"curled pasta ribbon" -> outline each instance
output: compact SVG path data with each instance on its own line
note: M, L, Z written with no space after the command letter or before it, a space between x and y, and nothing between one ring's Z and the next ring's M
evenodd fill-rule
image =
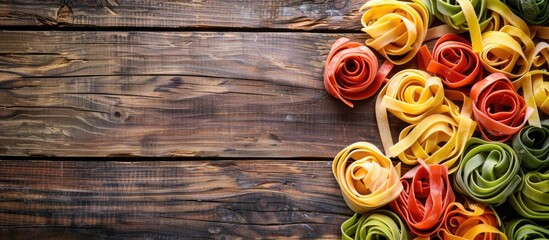
M513 82L514 87L517 89L523 88L523 96L526 101L528 106L534 110L534 111L528 120L530 125L540 127L540 120L538 112L538 108L547 114L549 114L549 81L544 81L544 78L549 80L549 73L544 70L532 70ZM545 42L539 42L536 47L532 56L531 67L536 67L538 68L549 63L549 44Z
M464 151L461 157L458 170L455 175L455 189L459 192L464 194L479 202L499 205L506 201L507 197L521 184L521 178L518 174L520 169L520 161L511 147L506 144L498 142L487 142L477 138L471 138L467 143Z
M449 183L447 167L443 165L437 164L428 165L420 160L420 164L409 171L401 178L404 189L397 199L390 203L391 209L404 219L411 231L415 234L421 237L429 236L438 231L441 226L445 211L450 203L455 202L455 196Z
M501 223L499 218L490 206L479 203L473 203L469 201L465 201L465 206L458 202L451 203L446 210L442 228L439 230L438 235L440 239L451 240L480 239L497 239L506 240L507 238L504 233L500 231ZM498 236L501 238L496 238Z
M527 24L521 18L517 16L504 4L497 0L422 0L428 7L432 14L455 29L463 31L468 31L471 39L473 52L481 52L483 49L483 41L482 31L499 31L503 26L508 25L514 26L522 30L528 35L530 34Z
M512 83L517 90L522 88L522 93L528 107L534 110L528 119L529 124L537 127L541 127L541 121L539 116L538 109L542 111L547 114L549 114L549 81L544 81L544 78L549 80L549 72L541 70L535 70L529 72L522 77Z
M527 33L516 27L508 25L503 27L500 31L489 31L482 34L482 51L480 54L480 59L482 64L488 72L505 74L509 79L515 79L525 74L530 68L532 58L535 48L535 44L534 43Z
M534 222L530 220L526 219L515 219L505 223L506 234L510 239L517 240L543 239L549 239L549 226L540 226Z
M410 165L417 165L419 160L424 158L426 164L443 164L450 169L449 172L452 173L458 169L456 163L459 158L467 140L473 135L476 125L470 118L462 117L459 122L455 119L445 114L432 114L417 124L410 125L402 130L399 136L399 141L393 146L389 148L390 153L397 157L404 163Z
M474 84L471 90L471 98L473 102L473 115L478 124L483 138L487 140L498 141L504 142L510 138L522 128L533 111L533 109L527 107L525 100L518 94L509 80L505 75L499 73L495 73Z
M409 239L405 223L393 212L385 210L376 210L359 217L359 215L355 213L352 217L343 223L341 227L342 235L342 239L347 240L359 240L376 239L399 240L405 240Z
M549 221L549 202L546 200L549 199L549 169L545 173L535 172L530 172L524 175L522 185L519 190L509 197L509 201L511 205L518 213L524 217L535 220Z
M481 39L481 31L488 25L490 20L487 16L487 0L478 0L474 1L466 0L431 0L433 3L432 11L435 16L450 26L455 29L469 32L472 42L472 48L475 52L479 52L482 50Z
M513 138L512 145L520 160L521 160L523 169L529 171L543 169L549 166L549 120L544 120L541 127L527 126L520 130L520 132Z
M544 40L549 40L549 27L539 26L529 26L530 34L531 38L537 37Z
M324 80L324 85L329 94L341 100L348 106L353 107L353 104L348 100L360 100L368 98L373 95L378 91L392 67L391 63L384 63L378 72L378 61L374 53L367 47L359 43L353 42L346 38L339 38L333 45L325 65Z
M406 63L412 59L417 53L425 38L429 22L429 14L426 6L420 3L408 2L393 0L372 0L366 2L360 9L361 12L365 10L361 20L363 26L362 30L370 36L366 41L366 45L376 50L389 61L396 65L401 65Z
M478 55L474 53L469 42L460 36L453 34L446 34L437 41L434 47L431 55L425 45L420 49L418 56L418 67L436 75L441 78L445 86L452 89L462 88L470 85L482 79L482 67Z
M366 142L357 142L347 147L337 154L334 160L332 167L333 173L340 187L344 199L349 207L356 213L366 213L382 206L397 198L402 190L402 185L399 180L400 172L400 164L395 168L392 164L391 160L382 154L380 150L374 145Z
M380 92L376 102L376 115L378 127L385 152L388 156L398 156L401 161L410 165L418 165L418 159L422 159L428 164L441 163L447 166L452 173L458 167L453 165L457 160L466 142L472 135L477 124L470 119L472 108L470 100L461 93L445 92L440 78L431 76L424 71L407 69L394 75ZM390 128L388 123L387 110L405 122L413 124L404 129L399 136L399 142L393 145ZM462 110L449 99L446 94L455 98L461 98L464 102Z
M549 44L545 42L539 42L536 46L533 54L532 55L531 65L532 65L539 68L540 67L545 64L549 63Z
M499 0L487 0L487 7L490 11L489 12L489 18L491 19L490 24L483 31L498 31L507 25L513 26L523 31L526 35L530 35L530 31L528 26L525 21L515 14L513 12L510 8Z
M417 123L434 111L439 109L444 100L444 92L440 78L433 78L426 72L420 70L409 69L398 72L394 75L380 92L376 100L376 106L375 110L377 123L384 150L388 157L392 156L389 151L389 147L393 146L391 131L388 121L387 110L394 114L402 120L408 123Z
M527 24L536 25L545 25L549 24L549 1L545 0L538 1L534 0L502 0L515 14L523 19Z
M417 123L426 117L437 111L440 112L439 107L444 103L444 89L440 78L433 77L424 71L411 69L407 69L396 73L389 81L386 86L382 91L382 103L386 108L390 112L402 120L408 123Z
M523 96L528 106L533 110L533 114L528 119L529 124L537 127L541 127L539 114L538 112L538 108L547 114L549 114L549 81L544 81L544 78L549 80L549 73L544 70L533 70L528 72L520 78L513 82L514 87L518 90L518 89L522 88ZM532 56L531 67L540 67L549 63L549 45L545 42L539 42L536 47Z

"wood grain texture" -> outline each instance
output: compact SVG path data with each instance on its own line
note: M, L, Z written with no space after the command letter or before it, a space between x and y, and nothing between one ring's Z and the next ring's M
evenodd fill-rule
M339 188L331 173L331 161L264 160L224 161L117 162L111 161L88 162L82 161L4 161L0 162L0 238L5 239L185 239L220 238L226 239L289 238L340 238L340 224L352 214L341 197Z
M205 32L172 33L158 32L21 32L5 31L0 33L0 103L0 155L23 156L37 155L58 156L205 156L232 157L318 157L331 158L346 145L358 141L367 141L380 145L374 114L374 99L360 101L353 110L325 92L322 81L324 62L332 43L343 35L311 33L227 33ZM358 41L364 41L362 33L348 36Z
M365 1L349 0L296 1L292 0L228 0L218 1L196 0L173 0L169 1L157 0L54 0L50 1L36 0L1 0L0 5L0 26L58 26L69 27L73 26L86 27L124 27L179 28L247 28L306 30L360 30L360 14L358 10Z

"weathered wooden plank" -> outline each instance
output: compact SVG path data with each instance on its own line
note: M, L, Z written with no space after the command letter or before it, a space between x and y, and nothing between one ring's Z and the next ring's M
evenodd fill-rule
M0 162L0 236L4 239L99 239L132 239L231 238L338 238L340 224L352 214L341 197L339 188L331 173L331 161L321 161L269 160L134 162L94 161L4 161Z
M194 0L177 0L173 1L151 0L58 0L54 1L32 0L1 0L0 5L0 26L60 26L69 27L74 26L97 27L150 27L173 28L262 28L312 30L360 30L360 14L358 10L365 1L351 0L303 1L287 0L283 1L273 0L222 0L216 1Z
M37 32L23 31L0 31L0 61L3 79L9 74L26 77L78 76L139 75L196 75L208 77L268 80L279 84L296 85L304 87L322 87L321 80L324 62L332 43L339 37L345 36L363 41L366 34L277 33L199 32L77 32L51 31Z
M195 32L182 33L146 32L18 32L4 31L0 33L0 130L0 155L22 156L37 155L60 156L209 156L232 157L332 157L345 146L356 141L368 141L380 145L373 109L374 99L359 102L353 110L327 94L322 83L323 65L332 43L343 34L282 33L217 33ZM362 41L365 36L356 34L347 36Z

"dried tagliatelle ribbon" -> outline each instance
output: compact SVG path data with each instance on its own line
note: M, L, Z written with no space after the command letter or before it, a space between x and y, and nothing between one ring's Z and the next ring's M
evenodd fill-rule
M549 1L545 0L502 0L514 13L520 17L527 23L533 25L545 25L549 24Z
M473 102L473 113L474 119L478 122L479 128L484 139L495 141L505 141L522 128L533 111L533 109L527 107L524 99L518 94L509 80L506 76L500 73L494 73L473 85L470 96Z
M390 159L383 155L379 149L373 144L365 142L358 142L350 145L338 153L334 159L332 167L333 173L340 187L344 199L349 207L356 213L363 213L371 211L384 205L397 198L402 190L402 185L399 180L400 172L400 165L394 167Z
M360 100L368 98L373 95L378 91L392 67L389 62L384 63L378 71L378 60L373 52L367 47L359 43L353 42L346 38L339 38L333 45L331 49L325 65L324 80L324 85L329 94L341 100L350 107L354 107L350 100Z
M361 12L365 10L361 20L363 26L362 30L370 36L366 41L366 45L376 50L389 61L397 65L401 65L411 60L417 53L425 38L429 22L429 13L425 5L420 3L392 0L369 0L360 9Z
M515 89L522 89L523 96L527 104L533 111L533 112L528 119L529 124L534 126L541 127L540 123L540 119L538 111L538 108L545 113L549 115L549 72L542 70L534 70L527 73L523 76L517 80L513 82ZM547 81L543 80L547 78Z
M513 12L510 8L499 0L486 0L487 4L487 8L489 11L489 16L488 16L491 20L487 27L483 31L498 31L503 27L507 25L513 26L519 29L528 35L530 35L530 31L528 26L525 21L515 14Z
M544 226L540 226L534 222L530 220L526 219L514 219L505 223L505 231L507 235L510 239L517 240L549 239L549 225Z
M483 69L477 54L473 52L471 45L468 41L458 35L452 34L446 34L437 41L433 49L431 54L426 45L422 46L418 54L418 67L436 75L441 78L445 86L451 89L463 88L481 80L482 78Z
M483 48L482 43L483 39L482 30L498 30L505 25L511 25L520 28L527 34L529 33L526 23L512 12L506 5L496 0L421 0L427 5L429 10L438 18L450 26L455 29L469 32L472 44L472 48L474 52L481 52Z
M521 178L518 174L520 169L520 161L511 147L506 144L498 142L487 142L477 138L471 138L467 143L459 163L459 167L455 175L455 189L459 192L464 194L479 202L499 205L506 201L507 197L521 184Z
M530 35L533 39L534 36L544 40L549 40L549 27L539 26L529 26L530 31Z
M402 162L411 165L417 165L420 158L425 158L425 162L429 164L434 164L438 163L443 164L450 169L451 174L457 169L456 163L467 140L473 135L476 125L470 118L465 117L461 117L459 121L445 114L434 114L427 117L418 123L409 126L403 129L399 136L399 141L393 146L389 148L390 153L399 157Z
M391 209L404 219L411 231L415 234L421 237L429 236L438 231L441 226L445 211L450 203L455 202L455 196L450 185L448 177L448 170L446 166L438 164L434 164L428 165L424 162L420 160L420 164L406 173L401 179L404 189L396 200L390 203Z
M540 68L541 66L549 63L549 44L546 42L539 42L536 46L532 55L531 64L531 69L533 65L534 66Z
M510 25L506 25L499 31L489 31L482 34L482 51L480 54L480 60L486 70L492 73L500 73L505 74L508 78L513 79L520 77L529 71L533 53L534 55L535 45L529 35L522 30L516 27Z
M526 126L513 138L512 145L522 163L522 168L527 171L543 169L549 166L549 119L547 119L542 122L542 127Z
M509 197L509 201L512 207L521 215L527 218L536 220L549 221L549 169L545 173L533 172L526 173L523 178L523 182L522 186L519 186L520 191L518 191Z
M465 201L464 205L458 202L450 203L446 210L442 226L438 233L439 239L452 240L479 239L498 239L503 240L508 238L505 235L500 229L502 224L498 216L490 206L480 203L475 203L471 201Z
M352 217L343 223L341 227L342 235L342 239L347 240L363 240L376 239L399 240L405 240L409 239L405 223L393 212L385 210L376 210L359 217L359 215L355 213Z
M395 74L381 91L378 98L384 106L383 111L387 110L402 120L408 123L417 123L426 117L436 112L440 112L439 107L443 104L445 96L441 79L437 77L433 77L425 71L410 69L406 69Z
M394 75L380 92L376 102L376 117L381 138L387 156L398 156L401 161L410 165L418 165L418 159L422 159L428 164L440 163L446 165L452 173L456 168L455 164L466 142L472 136L477 124L471 120L471 100L461 93L451 92L444 92L440 77L433 77L424 71L408 69ZM394 144L391 136L391 130L388 123L387 110L404 121L412 124L400 132L398 144ZM461 98L464 102L462 110L444 95L447 93L455 99Z
M486 0L477 0L473 1L465 0L422 0L426 5L430 5L429 9L431 10L436 17L450 26L455 29L469 32L472 42L472 47L476 53L482 51L481 38L481 32L489 23L490 18L487 18L487 5Z

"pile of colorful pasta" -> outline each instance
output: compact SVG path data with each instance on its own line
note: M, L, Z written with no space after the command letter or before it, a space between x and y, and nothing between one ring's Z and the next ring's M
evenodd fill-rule
M341 225L342 239L549 239L549 119L545 119L549 113L549 72L545 71L549 63L549 1L535 0L370 0L361 7L363 31L368 35L365 45L342 38L334 43L325 65L324 84L329 94L353 108L353 101L369 98L377 94L375 112L384 153L373 144L365 142L357 142L345 148L335 157L332 169L346 203L356 214ZM389 120L390 114L409 125L400 131L397 142L393 140ZM415 60L417 68L391 72L394 65L403 65ZM412 169L401 175L401 164L409 165ZM432 48L426 47L424 41L438 39ZM378 56L384 61L380 66ZM495 209L503 209L498 214Z

